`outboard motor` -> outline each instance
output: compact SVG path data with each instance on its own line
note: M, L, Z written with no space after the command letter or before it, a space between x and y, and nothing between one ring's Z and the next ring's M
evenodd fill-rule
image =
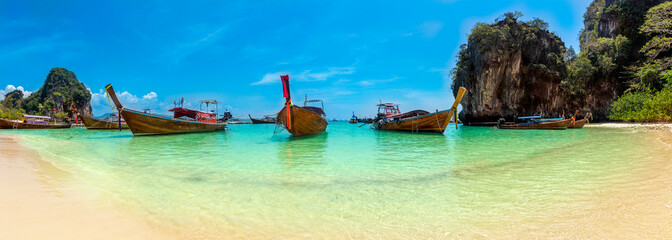
M505 118L499 118L497 122L497 127L499 128L500 126L505 124Z

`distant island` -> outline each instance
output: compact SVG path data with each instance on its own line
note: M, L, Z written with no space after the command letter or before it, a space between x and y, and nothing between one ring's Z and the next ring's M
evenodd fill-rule
M566 49L561 39L555 34L548 31L548 24L539 18L524 22L518 20L523 14L519 12L507 13L493 24L477 23L468 36L468 43L461 47L456 65L453 70L453 90L456 94L458 87L465 86L470 92L463 101L464 111L459 115L462 122L493 122L502 117L507 119L540 112L556 115L564 113L571 115L576 109L584 114L592 111L595 120L648 121L671 121L672 115L672 3L659 0L636 1L632 0L594 0L584 15L584 28L580 34L580 54L576 54L573 48Z
M84 84L79 81L73 72L63 68L53 68L49 73L43 85L39 90L24 98L22 91L15 90L6 94L4 100L0 101L0 118L11 119L20 119L25 114L50 116L60 121L69 121L75 119L75 113L72 111L71 106L75 108L81 114L91 116L92 112L91 103L91 94Z

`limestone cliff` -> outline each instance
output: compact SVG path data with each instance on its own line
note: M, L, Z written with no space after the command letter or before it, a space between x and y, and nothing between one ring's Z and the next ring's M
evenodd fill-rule
M567 75L564 58L565 50L564 44L558 37L546 30L547 24L538 19L528 22L517 21L518 14L508 13L500 20L492 24L478 24L473 28L466 45L462 46L458 58L458 62L453 71L453 88L454 94L461 85L468 89L468 93L462 101L463 110L460 114L461 120L466 123L475 122L493 122L502 117L512 120L513 116L521 116L540 112L549 113L561 113L564 106L565 95L560 86L562 81Z
M21 106L25 109L27 113L36 114L42 114L49 115L49 109L54 109L60 112L67 113L69 118L74 119L74 114L70 109L71 103L83 115L91 116L92 109L90 104L91 94L86 88L77 78L73 72L63 68L53 68L49 73L43 85L40 89L23 100Z
M457 63L453 71L453 87L454 93L458 86L465 86L470 92L462 101L463 109L459 116L463 122L492 122L503 116L509 121L515 116L527 115L542 112L554 115L573 112L578 109L583 113L592 112L596 120L607 120L612 103L632 86L636 67L644 58L640 50L649 39L646 35L640 32L647 10L665 0L595 0L588 7L584 16L584 28L579 36L581 50L579 54L575 55L566 50L562 41L558 37L546 30L547 24L538 19L527 22L517 21L520 14L508 13L501 19L492 24L478 23L469 36L467 44L462 46Z

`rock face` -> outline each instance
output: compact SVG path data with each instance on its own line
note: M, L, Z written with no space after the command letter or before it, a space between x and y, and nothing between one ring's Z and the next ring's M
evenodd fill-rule
M515 17L507 16L506 18L490 25L480 24L475 27L469 37L468 45L462 45L457 65L453 71L453 90L456 95L458 87L463 86L469 91L462 102L463 110L460 114L460 118L464 123L485 122L494 122L503 117L510 121L516 116L522 116L541 112L545 113L561 113L563 109L565 96L560 87L561 82L567 75L564 59L565 49L564 44L558 37L546 30L543 22L519 22Z
M70 109L71 104L83 115L91 116L92 110L90 103L91 97L90 91L86 89L85 85L79 81L73 72L63 68L53 68L49 73L43 85L39 90L23 100L22 106L28 113L37 114L42 114L49 115L49 109L54 109L58 111L67 113L69 118L74 119L74 114Z
M588 7L584 16L584 27L579 36L581 50L578 56L566 55L564 44L558 37L546 30L547 24L540 20L525 22L517 21L516 14L505 14L505 18L492 24L479 23L473 28L466 45L462 46L456 66L453 70L453 90L455 95L458 86L465 86L469 92L462 101L463 109L459 116L463 122L492 122L502 117L510 121L516 116L528 115L541 112L556 116L563 113L570 115L577 109L583 114L591 111L596 121L607 120L612 103L627 90L634 75L631 69L643 59L641 48L650 39L639 30L644 21L647 10L666 0L595 0Z

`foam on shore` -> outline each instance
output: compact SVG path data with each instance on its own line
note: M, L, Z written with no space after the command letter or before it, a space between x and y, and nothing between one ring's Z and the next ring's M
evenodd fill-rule
M584 127L603 128L630 128L635 129L656 130L660 130L672 132L672 123L591 123L584 126Z

